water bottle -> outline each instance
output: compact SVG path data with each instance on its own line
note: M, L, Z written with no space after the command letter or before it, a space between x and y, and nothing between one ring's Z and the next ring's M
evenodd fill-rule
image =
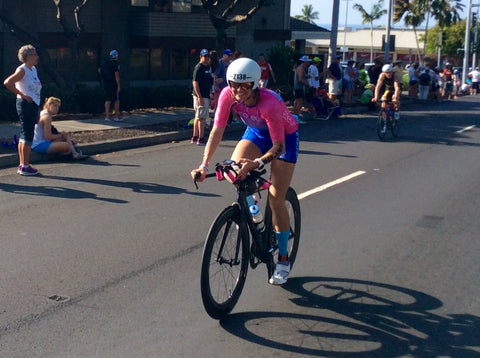
M249 209L251 214L257 231L262 232L265 230L265 226L263 220L263 216L258 205L254 204L249 207Z
M388 110L388 114L391 118L392 114L392 110L390 107Z

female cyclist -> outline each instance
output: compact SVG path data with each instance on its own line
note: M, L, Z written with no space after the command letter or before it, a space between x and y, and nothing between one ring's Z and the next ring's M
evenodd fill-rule
M281 97L272 91L258 87L261 71L259 65L253 60L246 58L240 58L231 63L227 71L228 86L221 91L213 127L204 152L202 164L191 172L192 177L200 173L199 182L204 180L211 160L222 139L230 112L236 113L247 126L245 133L233 152L231 159L243 165L238 173L237 180L243 180L249 171L256 169L262 169L265 164L271 163L270 205L273 213L272 219L279 248L279 258L275 271L268 283L279 285L287 281L290 270L287 248L289 235L290 222L289 217L285 204L285 197L292 178L299 150L298 122L288 110Z

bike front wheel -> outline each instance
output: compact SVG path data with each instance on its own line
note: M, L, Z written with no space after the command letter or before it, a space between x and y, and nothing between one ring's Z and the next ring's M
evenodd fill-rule
M288 251L290 266L292 268L296 259L299 245L301 228L301 217L300 204L296 193L294 189L290 187L287 192L285 200L285 204L290 218L290 231L288 243ZM271 243L273 259L273 263L276 264L278 257L278 244L274 232L274 228L272 222L272 214L270 206L267 200L267 205L265 211L265 221L267 230L268 230ZM269 275L274 272L275 267L273 267L268 269L273 271Z
M385 110L381 109L379 112L377 121L376 125L376 129L378 138L382 141L386 139L385 138L387 130L387 124L388 116Z
M235 205L225 208L217 217L210 228L204 247L201 271L201 292L203 304L208 314L215 319L220 319L232 311L240 296L245 282L248 268L249 258L249 249L248 234L246 225L242 223L240 209Z

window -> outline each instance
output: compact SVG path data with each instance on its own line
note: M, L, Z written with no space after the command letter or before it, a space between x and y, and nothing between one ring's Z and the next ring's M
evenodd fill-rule
M130 74L132 79L141 80L145 80L149 79L149 49L140 49L131 49L130 60Z
M131 6L146 7L150 6L149 5L149 0L131 0Z
M157 48L151 50L150 63L151 79L155 80L160 79L167 79L169 74L168 59L168 55L163 49Z
M172 5L172 12L191 12L191 0L173 0Z
M150 4L153 10L161 12L171 12L171 4L172 0L150 0Z

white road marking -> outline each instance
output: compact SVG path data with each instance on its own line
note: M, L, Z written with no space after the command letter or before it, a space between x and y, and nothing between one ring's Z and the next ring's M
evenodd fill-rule
M347 181L352 179L358 176L362 175L366 173L365 171L358 171L351 174L335 180L331 182L325 184L313 189L307 191L298 195L298 199L301 200L307 197L325 190L329 188Z
M473 125L471 126L469 126L455 132L456 134L460 134L464 132L469 131L475 128L477 126Z

